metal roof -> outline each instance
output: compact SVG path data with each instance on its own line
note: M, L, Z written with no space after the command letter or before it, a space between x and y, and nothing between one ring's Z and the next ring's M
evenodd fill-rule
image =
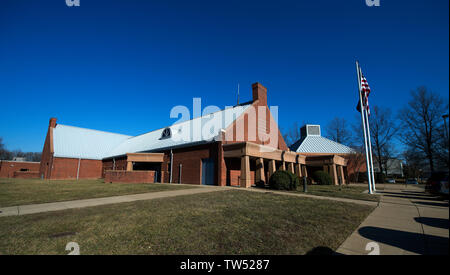
M244 113L251 104L246 105L241 105L230 108L206 115L190 120L182 122L141 135L125 140L106 155L105 158L123 155L127 153L146 152L177 147L191 144L212 142L217 137L222 129L225 129L235 121L240 115ZM171 138L162 138L162 132L169 127L171 134Z
M251 104L237 106L209 114L190 120L174 124L165 128L163 128L137 136L130 136L88 129L57 124L53 131L54 157L76 158L91 159L101 159L123 155L127 153L146 152L200 143L205 143L213 141L219 134L222 129L225 129L235 121L238 117L244 113ZM171 137L167 138L162 138L162 132L168 128L171 130Z
M57 157L73 158L94 159L102 159L106 154L125 140L131 137L131 136L124 135L88 129L64 125L57 124L53 131L53 136L54 156Z
M339 154L352 153L353 149L349 147L331 140L321 136L313 135L309 135L294 144L291 149L299 153L322 153Z

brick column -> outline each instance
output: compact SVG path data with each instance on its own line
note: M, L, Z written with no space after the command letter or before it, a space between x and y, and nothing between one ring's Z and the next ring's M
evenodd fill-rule
M250 166L250 160L249 156L242 156L241 159L241 166L240 185L242 187L247 188L251 187L251 183Z
M295 173L294 168L294 163L290 162L288 164L288 171L292 172L290 173Z
M298 177L302 177L301 164L297 163L295 165L295 173Z
M302 176L308 177L308 174L306 165L302 164L304 165L301 165L302 171Z
M263 158L258 158L256 161L256 168L255 179L256 183L260 183L261 181L264 185L266 183L265 176L264 163Z
M269 160L269 165L268 169L269 173L269 179L276 170L276 165L275 160Z
M133 165L132 161L127 161L127 171L133 171Z
M338 185L338 181L337 174L336 164L332 164L331 166L330 164L329 170L330 168L329 174L331 175L332 179L334 185Z
M342 182L342 184L346 184L344 170L344 166L339 166L340 175Z

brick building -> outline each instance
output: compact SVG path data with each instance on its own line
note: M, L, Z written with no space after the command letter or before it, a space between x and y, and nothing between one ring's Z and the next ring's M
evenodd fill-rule
M272 173L279 169L289 170L300 176L306 176L311 167L319 165L330 173L336 185L340 177L344 183L346 160L338 155L331 152L325 155L316 156L289 150L267 105L267 88L256 82L252 87L252 101L198 117L137 136L130 136L57 124L56 118L50 119L47 135L45 140L39 172L44 178L53 179L105 178L105 182L160 182L249 187L258 182L266 182Z

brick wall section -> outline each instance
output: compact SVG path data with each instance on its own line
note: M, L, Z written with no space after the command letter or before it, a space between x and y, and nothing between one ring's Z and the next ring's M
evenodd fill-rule
M215 163L215 183L217 186L219 179L219 171L220 169L217 164L218 152L217 143L209 143L211 144L200 145L191 147L176 149L173 150L173 177L172 182L177 183L179 182L179 172L180 164L182 164L182 168L181 183L192 184L201 184L201 180L202 168L201 164L203 159L212 158ZM167 171L165 175L166 182L169 182L170 172L168 164L170 161L170 151L165 151L165 158L162 167L163 171Z
M23 178L27 179L34 178L40 178L40 172L38 171L15 171L14 174L14 178Z
M79 159L71 158L63 158L53 157L53 165L50 179L76 179ZM80 162L79 175L79 179L94 179L102 177L102 160L95 160L81 159Z
M39 171L40 163L38 162L26 162L6 161L0 161L0 177L5 178L12 178L14 177L14 173L21 170L22 169L26 169L29 171L37 172Z
M40 175L48 180L51 176L51 171L50 167L52 166L53 158L53 129L56 125L56 120L55 118L51 118L50 120L48 129L41 157L41 160L39 169Z
M108 183L113 183L117 182L122 183L154 183L155 173L155 171L133 171L117 170L111 171L113 170L109 170L105 171L105 182Z
M105 177L105 174L107 170L127 170L127 158L126 156L122 156L122 157L106 159L105 158L102 162L102 177Z
M252 84L253 92L253 103L252 101L253 110L249 109L235 121L226 129L226 139L223 144L247 141L263 145L271 146L277 149L288 151L289 150L279 129L278 125L274 119L267 104L267 89L259 83ZM257 130L254 132L249 134L249 129L261 129L266 129L266 134L270 134L270 139L268 140L261 140ZM254 128L249 127L249 122L253 122L249 117L254 110L256 127ZM265 112L260 112L260 107L264 108ZM276 144L274 144L270 140L277 140ZM271 123L275 128L271 130ZM265 125L261 124L265 122ZM237 134L243 132L243 134Z

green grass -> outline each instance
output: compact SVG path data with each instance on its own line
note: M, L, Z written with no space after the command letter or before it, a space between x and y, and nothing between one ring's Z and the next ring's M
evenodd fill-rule
M320 196L336 197L353 199L371 201L380 201L380 195L372 195L363 192L367 191L367 186L360 186L344 185L340 187L335 185L308 185L308 194ZM296 192L303 192L303 186L300 186ZM381 190L379 187L377 190Z
M195 186L159 184L104 183L103 180L58 180L53 181L33 179L10 179L0 178L0 207L12 206L30 204L62 201L103 197L151 192L176 190L190 188L195 188Z
M15 216L0 218L0 254L67 254L65 247L68 242L78 242L81 254L305 254L317 247L325 247L335 250L357 227L374 208L368 206L265 193L234 190L207 193L86 208L19 216ZM55 235L72 233L76 235L55 237Z

